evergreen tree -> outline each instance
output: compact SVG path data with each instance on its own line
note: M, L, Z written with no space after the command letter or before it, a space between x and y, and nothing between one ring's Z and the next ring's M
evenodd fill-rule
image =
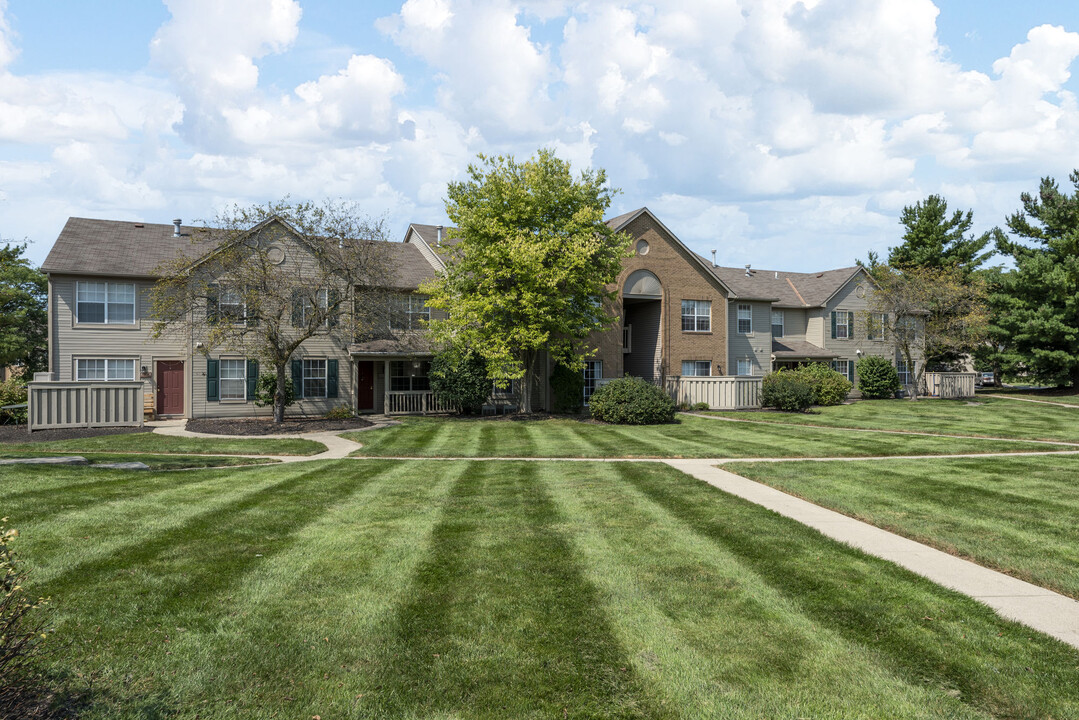
M32 372L47 370L47 304L48 282L44 274L32 266L25 256L26 245L7 244L0 248L0 366L18 366L24 368L29 380L32 376Z
M993 314L992 332L999 350L995 359L1007 370L1027 373L1035 380L1079 387L1079 173L1078 169L1069 176L1076 192L1070 195L1061 192L1053 178L1043 178L1037 196L1026 193L1021 194L1022 209L1006 219L1009 231L1023 241L1001 236L996 241L997 251L1014 259L1015 269L996 278L991 299Z
M947 202L940 195L930 195L924 200L903 209L899 222L906 227L902 244L889 250L888 265L901 271L910 268L944 269L955 266L966 275L977 269L992 255L994 251L983 252L994 235L993 231L987 232L978 237L967 235L972 225L972 211L964 212L957 210L949 216Z

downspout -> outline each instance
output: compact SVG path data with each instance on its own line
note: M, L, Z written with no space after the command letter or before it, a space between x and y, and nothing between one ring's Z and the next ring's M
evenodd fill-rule
M56 324L54 291L52 277L51 273L47 275L47 315L48 319L47 332L47 343L48 359L47 368L51 378L53 373L57 372L56 366L59 364L54 360L54 324Z

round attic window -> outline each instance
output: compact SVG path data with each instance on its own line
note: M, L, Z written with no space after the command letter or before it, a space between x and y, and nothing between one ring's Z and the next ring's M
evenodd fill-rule
M267 257L270 262L276 265L281 264L285 258L285 252L280 246L271 246L267 252Z
M637 242L636 247L637 253L640 255L647 255L650 249L649 243L646 240L642 239Z

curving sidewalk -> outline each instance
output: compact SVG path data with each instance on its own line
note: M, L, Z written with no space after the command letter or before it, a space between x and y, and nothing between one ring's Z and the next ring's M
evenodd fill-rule
M274 460L279 464L311 461L344 459L352 452L363 447L360 443L344 438L337 434L344 431L325 431L310 433L302 433L255 435L225 435L193 432L185 429L186 420L170 420L147 423L154 433L179 437L222 439L305 439L319 442L325 445L327 450L319 454L298 456L294 455L228 454L234 456L261 459ZM367 431L389 426L390 422L380 422L356 431Z

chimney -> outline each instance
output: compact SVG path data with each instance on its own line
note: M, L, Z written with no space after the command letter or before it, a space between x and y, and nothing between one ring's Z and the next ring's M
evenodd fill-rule
M711 251L712 255L712 264L713 268L717 266L716 259L716 255L717 251L714 249Z
M437 228L437 235L436 246L441 247L442 236L443 230L443 225L438 225Z
M173 237L180 237L182 233L181 234L181 229L182 219L173 219L174 230Z
M751 265L746 263L745 268L745 276L747 277L751 277L751 271L750 273Z

